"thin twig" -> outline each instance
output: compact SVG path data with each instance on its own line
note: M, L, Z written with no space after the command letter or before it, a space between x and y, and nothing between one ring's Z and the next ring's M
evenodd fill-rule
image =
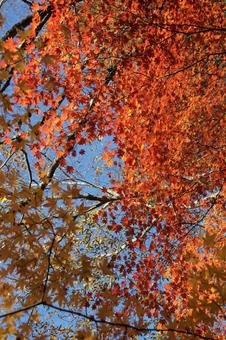
M38 302L34 304L18 309L10 312L5 313L0 315L0 319L3 319L1 318L12 316L22 312L27 311L35 307L42 305L44 303L41 301L39 302Z
M45 297L48 284L49 276L50 274L51 260L52 253L55 240L55 236L52 240L48 253L48 258L47 256L48 262L48 264L46 276L44 284L42 297L42 301L44 301Z
M29 161L28 156L26 151L22 149L22 151L25 157L26 162L29 175L30 180L29 187L30 188L32 184L32 180L33 182L31 167Z
M15 151L8 156L8 157L3 163L0 167L1 170L8 162L13 156L15 153Z

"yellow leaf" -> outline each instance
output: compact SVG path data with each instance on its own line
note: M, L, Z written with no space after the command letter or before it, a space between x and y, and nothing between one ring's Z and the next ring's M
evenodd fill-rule
M1 203L3 203L9 200L5 197L2 197L0 200Z

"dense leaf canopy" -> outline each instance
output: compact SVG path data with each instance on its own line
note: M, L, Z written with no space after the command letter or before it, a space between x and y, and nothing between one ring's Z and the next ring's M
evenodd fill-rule
M16 0L26 9L25 14L2 35L0 45L0 301L0 339L9 337L46 339L193 339L224 339L224 268L225 252L224 187L225 157L224 82L223 75L224 51L223 1L196 0L42 0L38 1ZM2 32L8 16L1 15ZM0 6L8 5L6 0Z

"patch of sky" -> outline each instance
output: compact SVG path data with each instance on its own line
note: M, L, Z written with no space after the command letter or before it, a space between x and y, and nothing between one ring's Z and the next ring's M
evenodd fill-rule
M15 24L19 22L25 17L31 13L28 5L23 2L24 1L18 0L8 0L2 2L2 6L0 7L0 11L4 18L6 18L4 23L0 30L0 38L2 38L9 29Z

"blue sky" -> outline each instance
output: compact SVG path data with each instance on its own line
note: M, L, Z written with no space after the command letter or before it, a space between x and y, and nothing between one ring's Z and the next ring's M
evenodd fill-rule
M23 1L19 0L6 0L8 1L4 2L1 8L1 12L4 17L7 18L3 26L1 27L0 34L2 36L6 33L8 29L12 27L12 25L18 22L27 15L30 14L29 8Z

